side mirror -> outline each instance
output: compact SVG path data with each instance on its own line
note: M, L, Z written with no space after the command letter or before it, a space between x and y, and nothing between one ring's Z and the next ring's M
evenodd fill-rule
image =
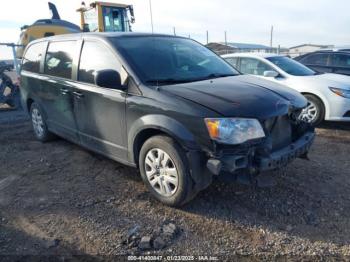
M117 72L118 71L106 69L108 70L104 70L98 71L96 75L95 76L95 85L101 87L113 89L124 90L124 86L123 88L121 81L121 77L120 74Z
M271 70L267 71L264 71L264 77L269 77L274 78L278 76L279 74L278 72Z

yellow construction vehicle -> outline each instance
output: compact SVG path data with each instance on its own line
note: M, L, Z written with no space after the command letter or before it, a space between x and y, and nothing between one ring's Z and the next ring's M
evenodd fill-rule
M28 43L36 39L55 35L64 34L84 32L126 32L131 31L131 25L135 20L134 15L133 6L114 3L100 2L92 2L87 8L84 2L83 2L81 7L77 10L80 14L81 18L81 27L78 26L72 23L61 19L56 7L54 4L49 2L49 8L52 13L52 19L43 19L37 20L34 24L21 27L21 33L16 52L16 58L21 59L25 48Z
M80 12L81 18L81 27L82 31L87 32L126 32L131 31L131 23L135 22L133 7L132 5L127 5L115 3L103 2L98 1L91 3L88 8L83 1L81 8L76 11ZM128 11L130 15L130 19L129 20Z

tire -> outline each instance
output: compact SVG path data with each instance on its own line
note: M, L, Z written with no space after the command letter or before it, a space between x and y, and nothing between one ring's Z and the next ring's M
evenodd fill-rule
M302 119L308 122L313 126L317 126L323 122L325 117L325 108L321 100L315 96L314 95L306 94L305 97L308 101L308 105L306 109L304 109L301 115L301 119Z
M35 138L42 142L46 142L54 139L56 137L48 130L43 111L39 105L35 102L34 101L31 105L30 110L30 115Z
M148 189L157 200L169 206L178 207L183 205L194 198L197 192L194 189L194 183L191 177L186 156L186 152L171 138L167 136L154 136L147 140L143 145L140 151L139 158L139 167L142 178ZM177 177L177 184L175 177L175 172ZM159 162L159 159L164 160Z

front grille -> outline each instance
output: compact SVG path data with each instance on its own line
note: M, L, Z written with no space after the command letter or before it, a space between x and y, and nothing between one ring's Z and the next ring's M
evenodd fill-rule
M279 116L272 119L274 120L267 121L267 125L266 128L270 128L266 130L268 130L272 145L272 151L278 150L287 146L291 144L292 142L292 129L291 122L288 115L283 115L285 116Z
M269 119L264 122L264 126L266 135L268 137L268 141L272 150L275 151L287 146L296 141L301 137L307 132L313 130L309 123L299 120L298 117L300 114L301 110L293 110L287 115L280 116Z

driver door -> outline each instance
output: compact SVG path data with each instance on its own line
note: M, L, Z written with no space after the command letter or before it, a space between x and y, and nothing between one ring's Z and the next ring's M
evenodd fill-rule
M78 71L78 82L75 83L73 94L74 98L74 111L77 122L80 140L83 145L92 150L119 160L127 159L127 143L125 118L126 108L126 100L127 92L114 89L103 88L95 85L94 81L94 77L98 71L110 69L121 72L122 67L115 53L108 46L101 42L97 41L84 41L82 49Z
M267 80L275 82L280 83L284 81L284 78L278 77L267 77L263 74L267 71L277 71L269 65L262 61L258 59L247 57L243 57L241 58L240 59L240 65L239 69L241 73L246 74L252 75L263 78Z

